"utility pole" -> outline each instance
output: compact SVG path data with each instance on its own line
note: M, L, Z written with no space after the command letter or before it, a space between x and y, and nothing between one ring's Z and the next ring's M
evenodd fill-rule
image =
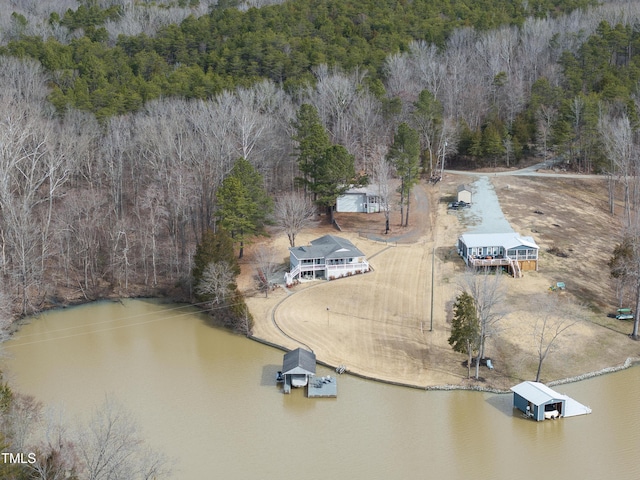
M446 141L444 141L444 144L442 150L441 170L440 178L441 177L442 179L444 172L445 157L446 149L447 145L448 145Z
M430 320L430 330L428 331L432 332L433 330L433 324L434 302L434 293L435 263L435 247L433 248L432 257L432 264L431 293L431 297Z

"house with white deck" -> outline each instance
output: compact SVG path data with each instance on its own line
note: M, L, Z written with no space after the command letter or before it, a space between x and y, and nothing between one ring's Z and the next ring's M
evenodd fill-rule
M457 251L469 267L489 267L506 266L515 278L522 276L522 271L538 271L538 254L539 248L532 237L522 236L514 231L507 233L488 233L464 234L459 237L457 245Z
M311 241L309 245L289 248L290 254L290 272L285 273L285 281L288 286L298 279L322 279L331 280L360 273L368 272L370 268L365 256L353 243L346 239L331 235L327 235Z

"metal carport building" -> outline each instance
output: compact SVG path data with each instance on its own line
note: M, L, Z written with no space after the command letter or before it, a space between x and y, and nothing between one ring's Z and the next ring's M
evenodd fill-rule
M538 421L542 421L546 418L554 418L564 416L566 396L558 393L545 385L537 382L525 381L511 388L514 393L513 398L513 406L523 412L529 417L531 417Z

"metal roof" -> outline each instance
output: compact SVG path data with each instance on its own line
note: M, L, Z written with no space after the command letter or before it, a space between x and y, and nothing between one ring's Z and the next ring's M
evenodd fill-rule
M314 353L310 351L300 348L294 350L289 352L284 355L282 373L291 375L294 374L300 374L315 375L316 369L316 357Z
M460 238L465 245L469 248L478 247L495 247L500 246L509 249L515 248L521 246L525 246L529 248L540 249L532 237L522 236L519 233L513 232L508 233L489 233L467 234L463 234Z
M472 192L472 190L470 186L466 184L462 184L457 187L457 192L466 191Z
M566 400L566 396L558 393L541 383L528 381L525 381L511 388L511 390L535 405L539 406L552 401Z
M360 187L356 187L352 186L342 194L345 195L356 194L363 195L361 194L370 195L377 195L379 191L379 187L375 184L368 184L370 185Z
M364 254L348 240L331 235L326 235L310 242L311 244L307 246L293 247L289 248L290 252L298 259L304 259L321 258L330 259L354 257L362 257Z

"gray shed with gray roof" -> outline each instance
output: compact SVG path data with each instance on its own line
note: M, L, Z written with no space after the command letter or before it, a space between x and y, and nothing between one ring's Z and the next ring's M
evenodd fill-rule
M285 392L287 384L293 387L303 387L307 385L310 377L315 375L316 369L316 357L314 353L310 351L300 348L298 348L285 354L283 360L283 365L282 374L285 385Z

